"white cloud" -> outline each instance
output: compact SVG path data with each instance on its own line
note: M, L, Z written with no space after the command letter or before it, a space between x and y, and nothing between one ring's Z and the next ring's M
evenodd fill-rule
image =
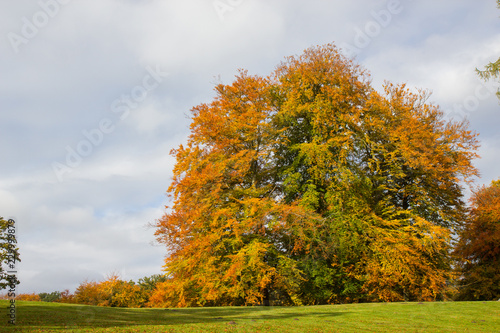
M12 192L0 189L0 211L0 216L6 219L17 216L17 215L21 210L22 205L20 201ZM1 215L6 213L7 211L11 215Z

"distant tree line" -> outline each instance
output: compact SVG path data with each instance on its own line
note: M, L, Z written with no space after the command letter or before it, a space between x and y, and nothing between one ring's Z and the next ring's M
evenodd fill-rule
M30 301L53 302L79 304L100 306L121 307L145 307L149 306L149 299L157 284L166 280L165 276L158 274L141 278L137 282L131 281L122 281L117 274L111 274L107 279L98 282L94 281L85 281L80 284L72 294L69 290L61 291L56 291L48 293L42 293L20 294L16 296L16 300L25 301ZM0 297L1 298L7 299L7 294Z

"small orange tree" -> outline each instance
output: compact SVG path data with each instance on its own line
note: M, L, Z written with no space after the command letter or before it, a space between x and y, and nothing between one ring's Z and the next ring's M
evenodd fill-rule
M112 274L105 280L100 282L90 281L84 281L77 288L71 302L79 304L118 307L143 307L147 303L149 295L147 291L131 281L127 282L120 280L116 274Z
M60 297L56 300L56 302L61 303L76 303L74 299L74 294L70 294L72 293L67 289L60 293Z
M106 292L100 288L100 283L93 281L88 281L86 280L80 284L75 291L73 299L73 302L77 304L94 305L106 305L109 301L110 295Z
M455 254L458 260L459 285L459 292L458 299L463 300L492 300L500 298L500 180L492 182L488 187L483 186L476 191L471 198L472 206L469 216L470 218L461 231L460 238L455 250Z

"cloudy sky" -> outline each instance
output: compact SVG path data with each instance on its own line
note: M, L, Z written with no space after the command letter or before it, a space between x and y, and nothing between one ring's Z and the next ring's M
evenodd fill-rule
M239 68L247 69L251 74L268 75L286 56L299 54L310 46L334 42L371 72L373 85L378 88L386 80L432 91L431 101L440 105L448 117L469 119L471 129L480 133L482 159L475 161L482 174L476 184L488 183L500 176L500 136L498 132L500 105L493 93L499 84L481 82L473 70L500 57L500 13L494 0L357 0L353 1L241 0L39 0L0 1L0 216L16 218L22 262L17 267L21 282L18 292L47 292L74 288L85 279L98 280L115 271L127 280L160 273L166 249L154 243L154 230L146 225L161 217L174 163L169 151L185 141L188 134L190 108L213 98L213 87L216 82L231 83Z

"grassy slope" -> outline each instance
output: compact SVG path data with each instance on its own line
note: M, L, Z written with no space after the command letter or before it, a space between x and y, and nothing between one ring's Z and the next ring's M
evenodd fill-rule
M186 332L336 332L355 332L359 331L380 332L500 332L500 302L447 302L425 303L385 303L298 307L238 307L171 309L136 309L108 308L50 303L17 301L17 323L15 331L7 322L7 301L0 301L0 332Z

